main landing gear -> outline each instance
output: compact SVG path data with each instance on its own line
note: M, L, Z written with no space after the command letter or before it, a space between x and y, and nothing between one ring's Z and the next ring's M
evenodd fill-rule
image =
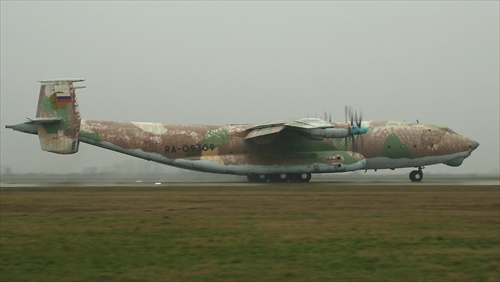
M422 169L425 167L418 167L418 170L413 170L409 175L410 180L413 182L420 182L423 178L423 174Z
M311 178L311 173L302 173L288 174L282 173L284 174L273 174L269 175L265 174L257 174L247 175L247 177L250 182L259 183L263 183L268 181L273 182L282 182L280 183L289 182L309 182Z

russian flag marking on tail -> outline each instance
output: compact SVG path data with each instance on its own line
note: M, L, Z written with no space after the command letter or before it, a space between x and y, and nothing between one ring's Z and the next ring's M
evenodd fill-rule
M73 100L71 100L71 96L68 95L64 93L57 93L57 102L60 103L69 103Z

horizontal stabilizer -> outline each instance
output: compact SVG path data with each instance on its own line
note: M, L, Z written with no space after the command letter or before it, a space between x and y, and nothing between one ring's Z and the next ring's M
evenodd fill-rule
M27 121L29 122L26 122L14 125L6 125L5 127L13 130L22 132L30 134L38 134L37 128L36 127L35 122L31 121Z
M38 81L41 82L43 84L58 84L67 83L82 82L86 80L82 78L62 78L60 79L48 79Z
M55 123L63 121L63 119L58 117L46 118L30 118L28 117L26 118L32 122L43 123Z

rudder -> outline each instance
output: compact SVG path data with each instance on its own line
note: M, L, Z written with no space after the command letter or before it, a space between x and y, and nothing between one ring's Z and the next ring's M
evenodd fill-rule
M81 86L74 86L73 82L81 82L85 79L57 79L55 80L42 80L41 83L39 99L35 121L42 150L60 154L72 154L78 152L78 136L81 119L75 93L75 88L84 88Z

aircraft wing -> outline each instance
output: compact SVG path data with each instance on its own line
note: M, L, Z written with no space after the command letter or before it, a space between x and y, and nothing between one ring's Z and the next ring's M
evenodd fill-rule
M250 131L245 138L246 139L250 139L262 136L270 135L278 133L284 129L287 128L283 125L277 125L275 126L264 127L258 128L253 128L249 129Z
M343 138L349 135L349 128L336 128L333 124L317 118L301 118L297 119L284 121L278 121L257 125L247 129L248 133L245 139L252 139L256 141L256 139L275 135L284 130L293 130L309 138L317 140L321 140L324 138Z
M325 121L317 118L302 118L300 119L296 119L285 123L285 126L290 127L301 128L305 129L322 128L331 128L333 127L331 123Z

